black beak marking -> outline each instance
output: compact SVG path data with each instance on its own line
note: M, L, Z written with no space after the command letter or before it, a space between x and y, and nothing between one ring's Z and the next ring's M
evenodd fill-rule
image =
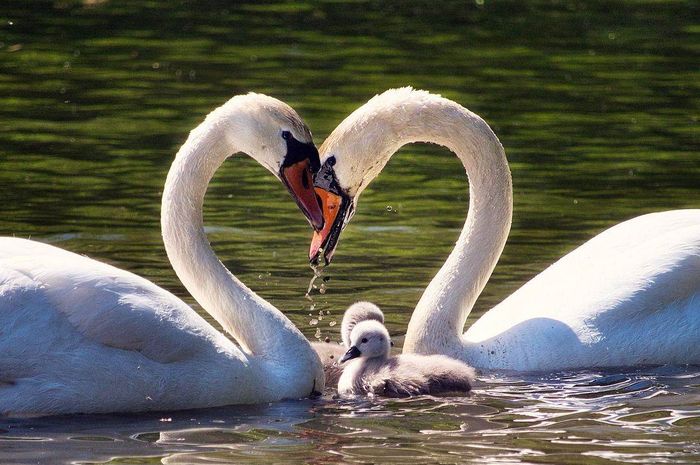
M355 346L352 346L345 354L341 359L339 363L343 363L351 359L357 358L361 355L361 351Z

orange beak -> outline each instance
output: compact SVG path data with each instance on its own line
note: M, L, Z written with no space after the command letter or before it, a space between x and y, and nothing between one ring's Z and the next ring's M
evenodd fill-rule
M309 158L305 159L290 165L282 168L280 177L299 207L315 230L319 230L324 227L323 214L313 186L313 175Z
M326 265L330 263L336 247L338 239L345 225L347 214L350 207L351 201L348 197L344 197L319 187L315 187L316 195L321 201L323 216L323 228L314 232L310 245L309 256L310 262L317 265L322 255Z

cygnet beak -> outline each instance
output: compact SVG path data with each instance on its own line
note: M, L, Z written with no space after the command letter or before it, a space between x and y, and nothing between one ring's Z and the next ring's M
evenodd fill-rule
M352 346L344 355L340 360L340 363L343 363L347 361L358 357L361 355L361 351L355 346Z

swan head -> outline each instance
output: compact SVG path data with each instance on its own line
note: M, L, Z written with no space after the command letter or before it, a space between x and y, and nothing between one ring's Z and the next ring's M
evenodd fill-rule
M389 334L385 326L381 323L375 320L365 320L357 324L353 329L350 336L351 347L339 361L342 363L357 357L369 358L387 358L390 354L391 346L391 342Z
M384 324L384 314L378 306L370 302L361 301L353 304L345 311L341 325L341 336L345 347L349 348L351 344L350 339L351 332L358 323L367 320L374 320Z
M416 121L423 117L422 110L431 105L441 105L444 100L438 95L406 87L387 91L374 97L342 121L321 146L321 166L314 179L316 193L322 203L324 226L316 231L311 242L309 258L312 265L318 265L322 260L326 266L332 259L340 234L354 214L359 196L371 181L381 172L393 153L406 143L417 140L414 136Z
M323 215L313 187L313 176L318 170L320 166L319 154L313 142L311 133L298 114L288 105L274 98L260 94L251 93L234 97L210 115L213 125L223 127L229 143L238 152L245 152L266 168L284 184L314 229L318 230L323 227Z

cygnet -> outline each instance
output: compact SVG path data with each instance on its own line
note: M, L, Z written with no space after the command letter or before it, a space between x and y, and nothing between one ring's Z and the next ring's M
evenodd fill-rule
M326 381L326 387L336 387L339 379L343 371L344 366L339 363L340 359L350 347L350 336L351 332L358 322L369 320L373 320L382 323L384 322L384 315L380 308L371 302L361 301L353 304L345 311L341 325L341 337L344 345L340 345L334 342L313 342L312 346L319 356L323 364Z
M443 355L429 355L407 354L391 357L390 352L391 343L388 331L381 322L369 320L357 323L351 333L351 346L341 359L341 363L350 361L343 371L338 384L339 395L361 395L368 394L389 397L407 397L417 395L457 395L469 392L475 378L474 369L462 362Z

